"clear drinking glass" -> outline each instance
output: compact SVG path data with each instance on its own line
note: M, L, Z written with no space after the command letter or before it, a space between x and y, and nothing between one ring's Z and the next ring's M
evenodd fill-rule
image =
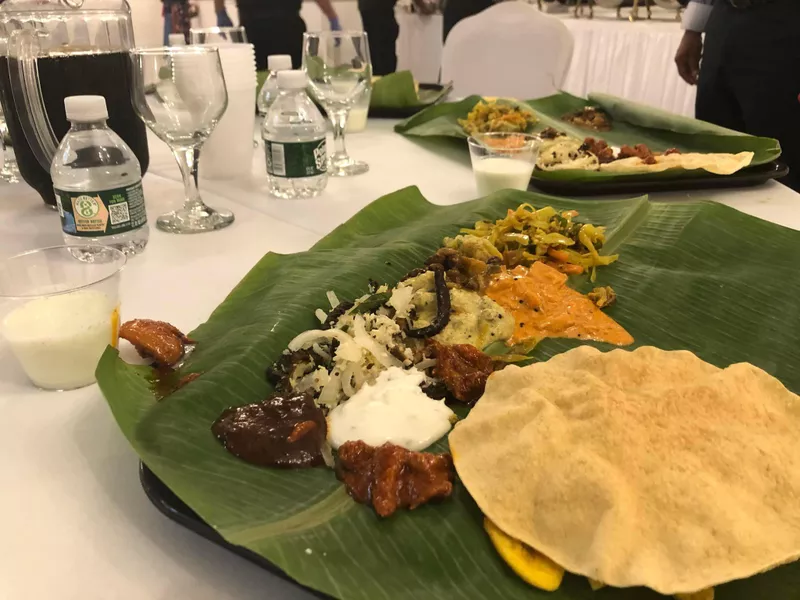
M42 389L61 390L73 389L94 383L98 360L109 345L116 346L119 328L119 291L120 273L126 262L125 254L115 248L94 245L49 247L25 253L0 261L0 332L32 383Z
M187 46L132 50L133 72L132 96L135 110L152 131L170 147L180 167L185 189L185 202L183 208L158 217L156 224L160 230L177 233L196 233L224 228L234 221L233 213L226 210L214 210L203 203L198 190L197 180L200 149L213 131L226 109L228 97L217 48Z
M15 157L14 151L7 124L1 108L0 109L0 145L3 151L3 163L0 169L0 180L10 183L19 183L19 172Z
M363 95L366 88L370 85L372 73L367 37L364 32L325 31L304 34L303 68L307 74L313 95L324 106L333 127L334 139L334 151L329 157L328 176L349 176L367 172L369 167L366 163L353 160L348 156L345 145L345 130L350 112L355 104Z
M231 27L190 28L190 44L221 44L244 43L248 42L244 27L237 26Z
M484 196L503 189L527 190L538 156L540 144L538 137L520 133L484 133L472 136L468 140L473 170L479 195Z

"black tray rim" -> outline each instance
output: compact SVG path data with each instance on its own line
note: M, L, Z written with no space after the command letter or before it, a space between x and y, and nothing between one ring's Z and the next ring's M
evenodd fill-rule
M246 548L232 544L225 540L219 532L209 525L189 507L162 481L156 475L143 461L139 461L139 480L142 488L147 498L160 513L172 521L210 542L252 563L285 581L304 590L313 596L321 600L336 600L331 597L304 585L292 578L279 567L265 558Z
M753 187L763 184L770 180L782 178L789 173L789 166L777 160L765 164L747 168L731 175L721 176L702 175L677 179L647 180L633 177L628 181L617 180L608 183L557 181L537 178L535 172L531 179L530 186L541 192L568 197L583 196L648 194L652 193L697 190L710 190Z
M369 118L385 119L407 119L424 110L445 101L448 94L446 93L432 103L406 107L382 107L374 108L370 107L369 112ZM440 92L452 87L452 83L446 85L427 83L419 83L419 89L424 90L431 90Z

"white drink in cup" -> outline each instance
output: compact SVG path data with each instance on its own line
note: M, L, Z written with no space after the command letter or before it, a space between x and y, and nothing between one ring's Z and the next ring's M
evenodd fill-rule
M119 276L126 259L123 253L110 247L92 246L56 246L15 256L0 262L0 333L32 383L42 389L65 390L86 386L94 382L97 364L106 348L117 344L119 325Z
M537 138L528 134L514 133L485 133L469 137L469 144L473 171L479 196L484 196L503 189L527 190L538 155L539 142Z

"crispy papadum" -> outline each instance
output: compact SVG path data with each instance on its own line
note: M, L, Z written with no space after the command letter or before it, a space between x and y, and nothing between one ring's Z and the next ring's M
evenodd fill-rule
M686 351L663 351L652 347L607 352L584 346L524 368L510 366L490 377L484 394L467 418L456 426L449 439L459 476L485 515L507 534L527 544L570 571L616 587L646 586L664 594L691 592L758 573L800 558L800 399L764 371L744 362L721 370Z

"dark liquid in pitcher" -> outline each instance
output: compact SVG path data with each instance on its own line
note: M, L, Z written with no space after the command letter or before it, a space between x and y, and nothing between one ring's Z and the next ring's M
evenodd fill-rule
M145 125L135 113L131 99L132 76L129 55L123 52L87 53L54 56L37 59L38 68L45 108L55 135L60 142L71 126L65 116L64 98L76 95L101 95L105 97L109 115L108 124L126 143L133 151L139 160L143 174L148 169L149 157ZM55 200L49 166L45 169L36 158L30 147L19 121L19 111L25 111L27 107L17 107L11 90L9 68L17 69L15 58L0 57L0 97L20 172L22 178L40 194L46 203L55 206Z

